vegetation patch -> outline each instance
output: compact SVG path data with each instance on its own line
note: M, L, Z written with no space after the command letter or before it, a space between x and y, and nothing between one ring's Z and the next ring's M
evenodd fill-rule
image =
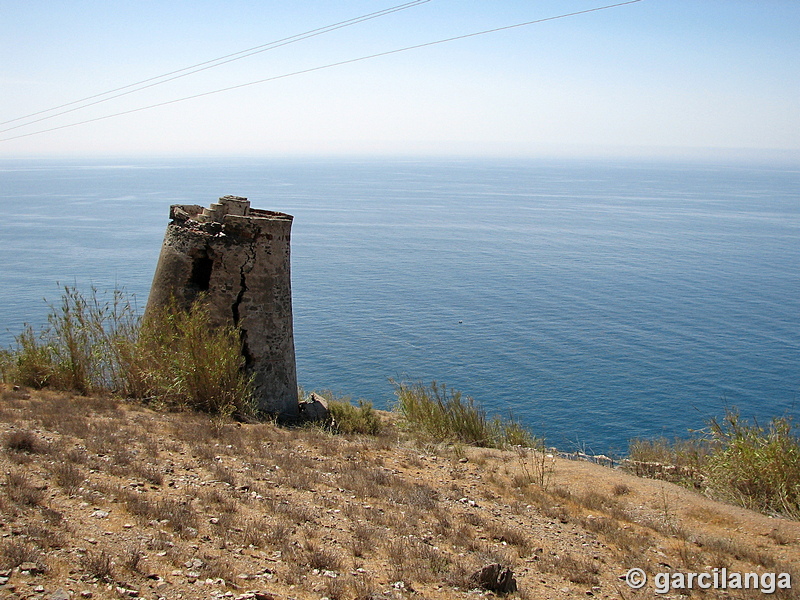
M331 420L331 428L338 433L353 434L378 435L383 431L384 427L371 402L359 400L356 406L346 400L331 399L328 404Z
M134 302L121 290L115 290L108 298L93 288L88 296L66 285L59 305L52 305L47 326L37 332L29 324L15 339L15 347L0 352L0 373L4 381L38 389L45 388L74 391L84 395L92 393L117 393L171 408L186 408L226 416L234 413L249 414L253 412L251 378L244 374L244 358L241 352L241 332L234 326L213 326L202 297L198 298L188 311L180 310L174 302L144 320L137 313Z
M738 412L730 410L722 420L713 419L702 435L688 440L633 440L630 446L631 468L639 475L655 477L702 489L719 498L762 512L800 518L800 441L790 420L785 418L774 418L767 427L749 423L741 418Z
M541 443L526 429L514 420L504 420L498 417L489 418L485 410L470 397L464 397L460 391L448 389L446 385L433 382L428 386L419 382L410 384L402 382L392 381L397 399L396 409L408 424L410 429L437 441L450 442L459 442L480 447L494 447L501 448L511 446L533 447Z

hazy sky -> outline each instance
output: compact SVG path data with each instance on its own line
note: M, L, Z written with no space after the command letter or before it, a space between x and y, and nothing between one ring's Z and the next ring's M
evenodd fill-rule
M25 138L0 142L0 156L70 155L259 154L611 154L778 149L800 156L800 3L796 0L643 0L638 3L344 65ZM400 4L403 0L157 0L28 0L21 2L0 3L0 121L5 121L268 42ZM1 134L3 138L412 45L600 6L603 0L432 0L410 9L238 61L135 94Z

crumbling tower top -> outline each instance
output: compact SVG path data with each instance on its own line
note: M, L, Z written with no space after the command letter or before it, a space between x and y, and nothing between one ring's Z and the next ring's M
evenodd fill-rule
M213 203L207 208L203 208L202 213L196 216L196 220L200 222L216 221L222 224L224 215L248 216L250 212L250 203L248 199L241 197L228 195L221 197L217 203Z

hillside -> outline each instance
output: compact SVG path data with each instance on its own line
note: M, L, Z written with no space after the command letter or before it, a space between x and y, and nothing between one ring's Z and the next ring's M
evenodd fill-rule
M492 596L469 581L472 573L493 562L512 569L519 589L510 598L588 598L628 600L656 596L653 575L662 572L791 572L800 562L800 524L725 505L669 483L638 478L621 470L533 453L425 444L403 433L395 415L386 415L386 433L376 437L334 435L318 428L285 429L269 424L222 423L194 413L167 413L116 400L2 387L0 406L0 462L4 473L0 488L0 598L138 598L177 600L221 598L371 599L384 598L453 599ZM621 578L632 567L644 568L651 579L641 591L632 590ZM759 590L697 590L691 596L760 598ZM790 590L777 590L778 597L800 597ZM670 590L664 597L678 597L682 590Z

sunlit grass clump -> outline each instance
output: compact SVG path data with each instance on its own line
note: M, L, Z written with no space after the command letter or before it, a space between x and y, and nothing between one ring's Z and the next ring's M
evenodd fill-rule
M727 498L747 507L766 512L778 512L800 519L800 439L793 432L792 422L785 418L774 418L766 428L743 421L738 413L729 411L722 422L714 420L710 423L711 434L715 445L713 453L709 456L705 470L709 478L709 485Z
M712 419L704 432L688 440L633 440L630 445L630 456L636 468L658 465L669 466L670 470L659 470L658 475L679 483L694 485L719 498L749 508L770 514L781 514L800 519L800 440L788 418L774 418L767 427L745 422L736 411L728 411L722 420Z
M106 299L94 287L88 297L74 288L66 286L59 305L52 305L46 326L38 331L28 324L15 339L15 347L1 352L0 365L3 381L39 389L44 388L75 391L81 394L116 393L168 407L187 408L217 414L247 413L252 410L251 379L245 375L239 330L233 326L213 327L202 298L198 299L188 311L180 309L173 303L142 320L133 302L119 289Z
M475 403L473 399L434 381L428 386L421 383L407 383L393 381L397 398L396 409L412 429L437 441L457 442L480 447L536 446L542 444L528 430L514 420L505 420L495 417L490 419L483 408Z
M94 287L87 298L74 287L65 286L60 304L50 306L47 325L38 331L26 324L21 334L15 337L15 347L2 353L2 374L5 381L40 389L45 388L76 391L83 394L123 388L126 375L120 353L124 347L135 342L139 329L139 318L132 303L121 290L115 290L110 298L104 298Z
M138 336L123 355L125 362L125 391L130 397L151 399L171 407L184 407L214 414L229 415L236 413L250 414L253 410L251 378L244 373L245 360L241 352L241 337L239 329L233 326L212 326L207 308L201 298L194 302L188 311L182 310L173 303L147 316L140 327Z
M371 402L360 400L355 405L346 399L331 399L328 404L331 422L331 428L338 433L349 434L359 434L376 436L381 434L384 429L383 423L374 409Z

